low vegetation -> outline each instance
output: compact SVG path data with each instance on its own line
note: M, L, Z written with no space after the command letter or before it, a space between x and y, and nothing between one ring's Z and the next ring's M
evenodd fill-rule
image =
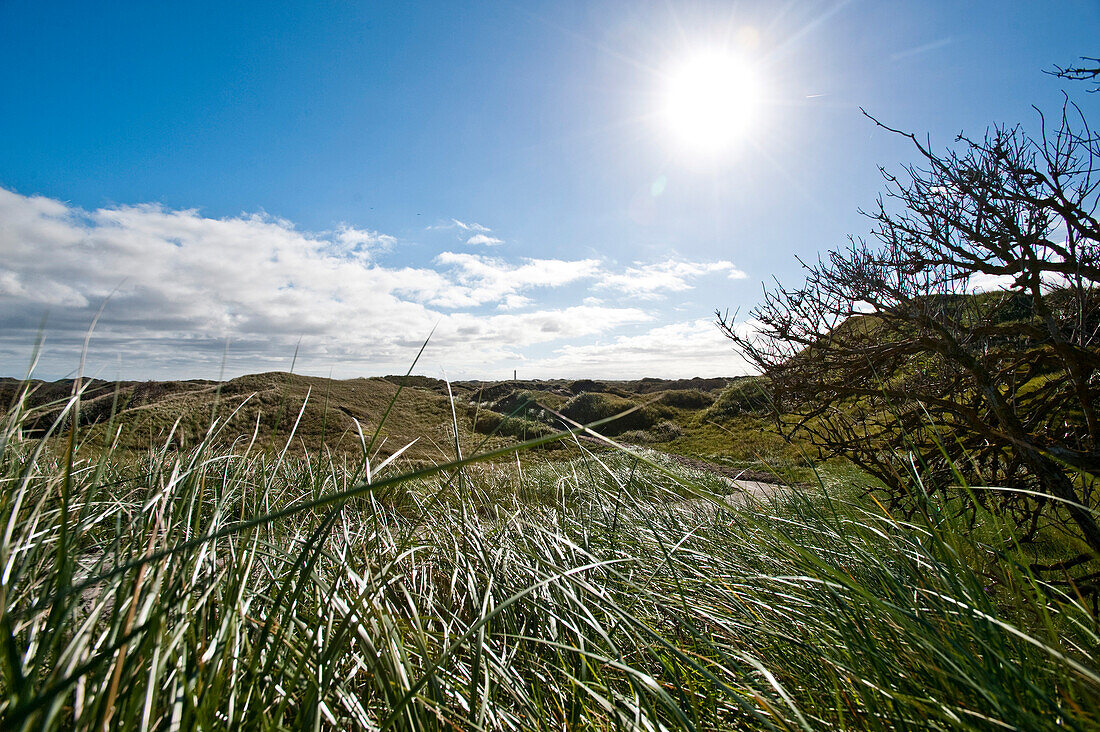
M815 486L745 496L716 472L640 450L608 450L567 435L568 453L512 443L473 458L476 437L452 430L450 461L435 465L382 458L368 433L357 451L310 453L260 447L246 438L226 445L215 426L188 448L161 441L138 455L103 441L100 429L78 429L75 398L56 413L61 435L27 436L35 414L18 405L6 415L0 441L0 566L0 717L7 729L234 729L245 727L300 729L698 729L1088 729L1100 724L1100 669L1095 614L1077 594L1038 580L1007 540L1013 533L996 515L983 515L979 532L961 525L950 506L932 498L908 521L860 498L842 474L824 474ZM297 442L289 427L283 446Z

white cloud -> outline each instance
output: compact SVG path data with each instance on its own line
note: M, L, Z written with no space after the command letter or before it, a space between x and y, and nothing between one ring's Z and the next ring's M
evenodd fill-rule
M584 345L566 345L556 349L554 356L527 364L524 371L569 378L585 376L591 378L627 379L655 376L675 378L734 376L752 373L752 367L733 350L732 343L723 336L712 319L699 319L655 327L641 334L617 337L607 342Z
M471 222L465 222L452 218L448 223L430 226L426 228L429 230L438 230L459 229L465 231L469 231L487 233L491 231L491 229L477 223Z
M433 261L446 271L452 281L427 299L431 305L452 309L478 306L487 303L502 301L520 291L538 287L558 287L583 279L594 277L599 272L600 262L594 259L578 260L524 259L521 264L512 264L502 259L468 253L442 252Z
M708 320L657 326L640 335L618 336L624 328L658 323L657 314L638 307L617 307L591 295L575 306L549 306L547 297L564 286L587 283L641 297L690 288L692 279L711 273L739 274L731 263L660 262L614 271L598 259L577 260L491 257L467 252L442 252L425 266L390 265L385 258L401 246L392 236L347 225L322 233L301 232L291 222L258 213L214 219L194 210L176 210L157 205L112 206L89 211L44 197L28 197L0 188L0 373L19 375L29 362L43 316L48 313L42 375L60 377L76 367L86 329L102 303L108 301L92 341L88 369L106 378L216 377L228 342L229 374L286 368L301 338L297 370L339 377L405 371L432 327L436 330L419 370L424 374L443 365L456 377L509 373L518 362L529 373L610 377L731 374L740 367ZM455 220L450 227L483 234L485 227Z
M747 275L728 261L704 262L692 262L669 259L662 262L648 264L636 263L622 272L606 272L601 278L597 287L619 291L628 296L643 299L655 299L669 292L681 292L692 288L691 280L710 274L725 273L729 279L743 279Z
M388 251L395 245L396 239L391 236L368 230L358 229L345 224L337 229L334 238L344 253L363 259L370 259L376 254Z
M467 239L466 244L471 245L497 246L505 243L501 239L483 234L475 234Z
M511 310L520 309L528 306L533 303L532 299L528 297L516 294L509 294L502 299L501 303L497 306L499 310Z
M492 229L474 222L466 222L452 218L448 223L427 226L427 230L457 230L472 234L464 240L467 245L474 246L498 246L504 243L502 239L489 235Z
M1000 275L980 272L976 272L967 276L963 282L963 290L968 293L979 293L997 290L1006 291L1020 289L1023 285L1017 283L1017 278L1012 275ZM1040 281L1048 288L1060 288L1072 285L1072 278L1061 273L1049 271L1044 271L1040 273ZM1047 256L1052 260L1056 259L1052 253L1047 252Z
M141 376L196 376L201 366L219 363L227 340L235 372L287 366L299 337L324 373L330 368L346 375L404 369L434 325L433 352L450 354L447 365L457 371L484 367L495 359L516 357L515 348L587 336L651 317L634 308L546 308L522 293L556 287L596 273L598 261L529 260L510 262L467 254L443 253L431 267L393 267L380 264L376 257L397 244L392 237L347 226L322 235L299 231L289 222L261 214L213 219L193 210L174 210L156 205L119 206L86 211L44 197L27 197L0 188L0 360L6 373L21 373L27 364L44 314L48 312L45 368L60 376L77 365L79 346L97 308L109 300L94 337L91 363L112 368L120 358L126 373ZM533 307L533 312L482 314L438 310L494 305L506 310Z

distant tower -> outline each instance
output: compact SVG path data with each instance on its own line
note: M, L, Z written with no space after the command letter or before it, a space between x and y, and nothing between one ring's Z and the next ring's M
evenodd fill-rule
M519 380L517 378L517 370L514 370L513 373L513 381Z

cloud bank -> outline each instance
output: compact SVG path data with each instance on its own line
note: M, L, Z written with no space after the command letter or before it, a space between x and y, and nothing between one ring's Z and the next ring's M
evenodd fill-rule
M22 376L40 332L46 337L39 373L58 377L74 370L88 326L101 306L103 311L93 337L88 368L107 378L209 377L226 356L229 374L286 367L298 347L300 371L347 376L405 371L430 331L429 363L455 376L496 378L520 364L531 376L622 375L624 357L639 374L680 376L738 372L738 364L714 328L699 321L671 326L661 322L663 314L634 303L689 289L696 278L712 274L743 277L730 262L697 263L672 260L617 269L598 259L507 258L444 250L422 266L400 265L402 243L389 235L345 225L326 232L302 232L291 222L259 213L222 218L150 204L106 207L89 211L53 199L0 189L0 372ZM489 228L456 220L446 226L484 237ZM601 298L585 297L592 288L601 290ZM624 336L624 329L647 331ZM683 359L671 358L679 346Z

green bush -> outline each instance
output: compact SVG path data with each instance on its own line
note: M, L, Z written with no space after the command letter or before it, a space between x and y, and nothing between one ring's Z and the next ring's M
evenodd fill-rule
M743 377L732 382L706 411L706 418L713 420L724 420L733 418L743 414L761 414L772 410L773 396L766 380L760 377Z
M596 393L605 392L607 389L606 385L591 379L581 379L572 382L568 387L570 392L575 395L587 392L590 393Z
M694 410L708 407L715 402L715 397L711 395L696 389L689 389L685 390L671 390L662 394L660 398L660 403L671 407Z
M648 431L651 437L654 442L666 442L671 441L683 436L683 430L680 425L670 420L662 420Z
M516 416L506 416L490 410L482 410L478 412L475 430L482 434L494 434L522 439L531 439L551 434L556 431L553 428L543 423Z
M675 422L668 420L662 420L647 430L630 430L622 432L618 436L619 442L642 444L669 442L683 436L683 429Z
M648 405L626 414L630 410L638 406L627 399L608 394L596 393L582 393L570 399L563 407L562 414L582 424L587 424L623 414L623 416L598 427L597 431L609 435L617 435L628 430L647 429L657 422L662 417L669 416L671 412L659 405Z

